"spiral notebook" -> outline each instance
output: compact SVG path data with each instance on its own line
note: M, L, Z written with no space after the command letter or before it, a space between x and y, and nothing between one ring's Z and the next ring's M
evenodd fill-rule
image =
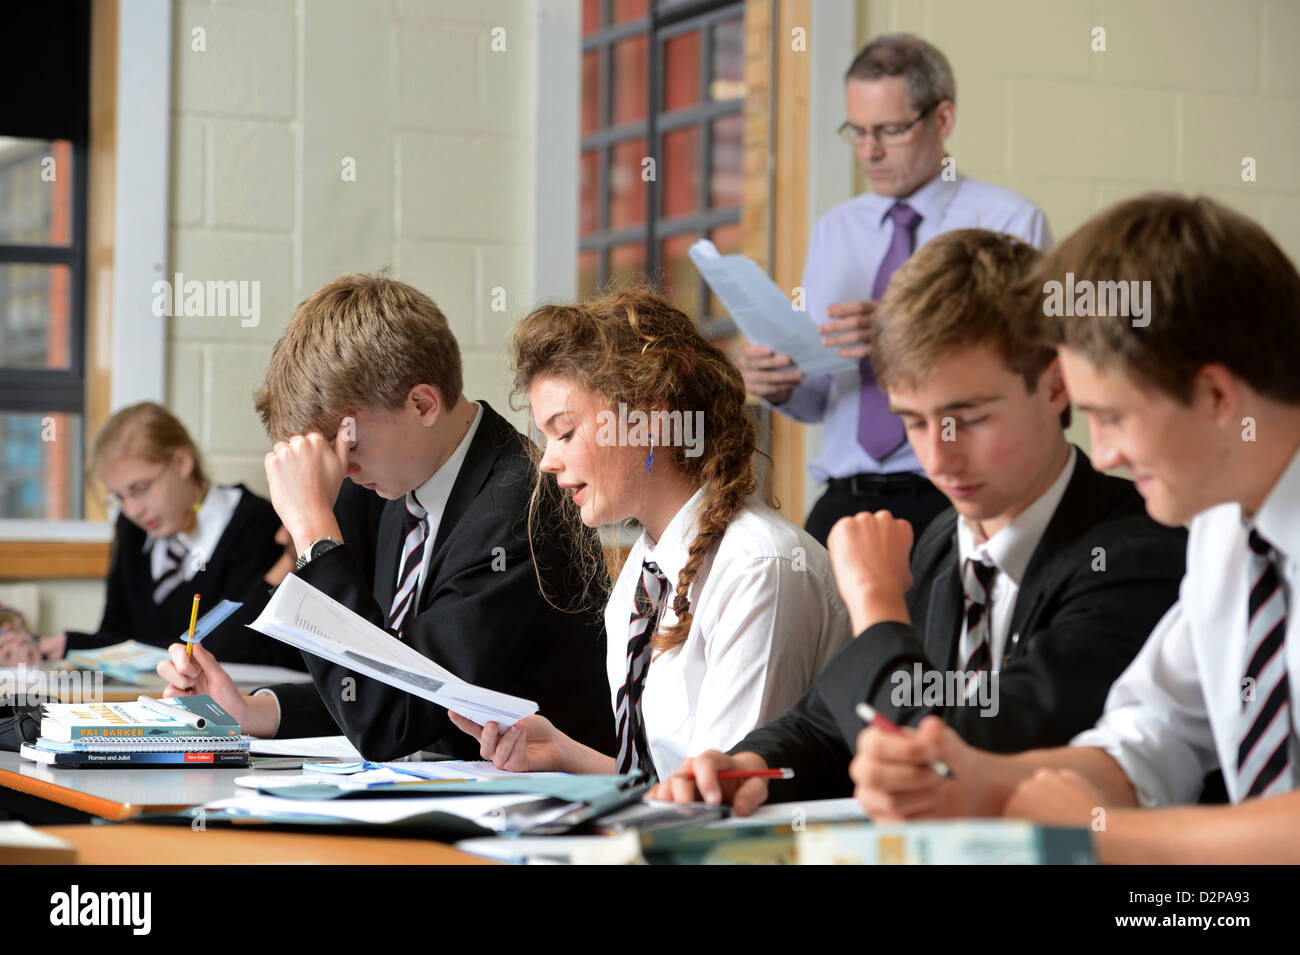
M35 745L44 750L54 752L156 752L213 751L251 751L252 738L248 736L225 738L191 736L170 738L165 740L153 738L97 739L66 742L40 738Z

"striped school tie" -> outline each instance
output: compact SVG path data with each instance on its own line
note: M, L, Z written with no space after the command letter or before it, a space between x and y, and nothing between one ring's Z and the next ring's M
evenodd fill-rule
M650 641L656 629L668 583L665 576L654 562L645 560L636 587L627 648L626 681L617 693L615 713L619 744L615 771L622 775L642 770L652 779L658 779L650 756L642 714L642 697L647 670L651 659Z
M1277 568L1276 555L1268 541L1252 529L1249 535L1248 579L1252 582L1248 600L1248 619L1240 739L1237 756L1236 771L1241 799L1284 792L1292 788L1289 747L1292 735L1289 684L1285 650L1287 614L1286 597Z
M963 630L959 645L959 659L963 661L962 670L973 675L967 678L966 693L967 697L978 687L979 674L991 669L991 635L989 621L989 586L996 571L995 565L984 561L968 558L963 562L962 581L965 597L965 613Z
M155 586L153 591L152 598L155 604L161 604L185 578L185 565L189 555L189 549L174 536L168 539L165 552L166 561L161 571L154 579Z
M406 499L406 513L403 524L404 531L401 554L398 562L399 572L396 588L390 611L388 623L389 628L402 635L406 617L417 601L420 572L423 563L428 527L427 511L408 495Z

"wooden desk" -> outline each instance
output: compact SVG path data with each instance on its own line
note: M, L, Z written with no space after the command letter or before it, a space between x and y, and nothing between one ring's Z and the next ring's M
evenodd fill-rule
M78 865L184 864L366 864L489 865L497 863L468 854L441 843L421 839L387 838L246 830L215 827L199 832L183 826L122 825L50 826L40 830L76 845Z
M181 809L232 796L241 791L233 781L251 772L250 768L118 769L59 769L23 759L16 753L0 752L0 807L39 823L83 822L91 815L120 821L148 809Z
M44 825L42 829L77 846L79 864L255 864L259 863L388 864L488 864L484 860L431 840L272 831L253 826L233 829L217 826L199 832L182 825ZM93 816L116 820L127 819L145 810L180 809L246 792L233 784L235 778L250 774L250 769L202 769L92 770L56 769L24 760L16 753L0 753L0 805L34 821L81 822Z

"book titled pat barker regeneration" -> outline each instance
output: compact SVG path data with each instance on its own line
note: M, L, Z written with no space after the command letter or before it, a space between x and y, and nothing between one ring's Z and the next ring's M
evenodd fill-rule
M250 742L232 716L208 695L134 703L46 704L39 737L35 743L21 745L20 754L23 758L57 768L128 768L204 766L246 767L249 763Z
M87 739L120 740L161 740L185 738L231 739L241 737L239 723L208 695L196 695L154 702L176 709L176 716L169 716L143 703L46 704L41 725L41 738L57 742L69 742Z

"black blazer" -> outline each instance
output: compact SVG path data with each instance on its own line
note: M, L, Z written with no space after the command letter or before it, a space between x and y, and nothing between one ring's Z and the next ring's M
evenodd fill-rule
M969 745L1003 754L1065 743L1098 720L1111 685L1134 657L1161 616L1175 602L1184 569L1186 532L1154 523L1131 482L1097 473L1081 451L1062 499L1028 563L1011 617L1007 660L998 674L997 714L984 716L976 705L917 707L895 705L895 672L955 671L964 600L959 568L956 511L949 509L936 517L919 539L910 560L914 582L906 597L912 624L881 622L864 631L828 665L803 698L777 720L748 734L731 752L754 751L771 765L795 768L796 779L774 784L773 800L847 796L852 788L847 772L863 723L854 710L864 700L898 725L913 725L930 712L939 714Z
M245 606L211 633L202 644L220 659L232 662L271 664L304 669L299 651L245 627L265 605L269 588L263 577L284 551L273 539L281 523L270 503L239 484L242 494L230 520L202 569L189 581L181 584L160 604L154 604L150 554L143 551L147 533L122 515L117 520L103 617L97 633L67 632L67 650L98 648L131 639L165 648L189 627L194 592L202 594L201 612L226 598L241 601Z
M482 417L447 501L438 529L414 619L407 618L404 641L467 682L539 702L540 711L568 735L605 753L613 751L613 719L606 675L603 617L599 596L584 600L586 589L574 540L564 533L539 534L534 562L527 536L527 508L535 477L526 439L482 400ZM367 758L387 761L422 749L463 758L478 758L478 743L452 725L443 707L312 655L304 655L315 685L275 687L281 706L280 737L345 733ZM368 531L362 526L379 498L346 480L337 508L345 543L314 560L298 572L300 577L380 627L385 627L395 588L405 501L388 501ZM553 491L542 496L542 527L557 527L563 502L551 481L543 483ZM539 590L538 573L551 602Z

